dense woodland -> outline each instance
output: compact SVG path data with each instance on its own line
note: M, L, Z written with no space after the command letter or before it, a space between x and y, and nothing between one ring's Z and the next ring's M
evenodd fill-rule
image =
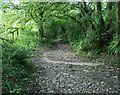
M2 54L3 76L3 92L14 93L18 93L23 91L25 87L25 85L29 84L30 79L31 80L35 78L30 74L34 71L32 71L32 67L30 59L31 55L30 52L31 50L35 50L44 46L45 45L49 46L55 43L56 40L60 40L64 42L69 44L72 49L79 54L79 53L86 54L89 56L99 55L104 53L108 55L119 56L120 54L120 2L107 2L109 3L103 2L93 2L95 3L89 2L65 2L67 3L60 2L56 3L44 2L22 2L18 4L15 4L11 2L8 3L0 3L0 16L1 14L0 23L0 32L2 36L0 36L0 40L2 40L2 42L0 46L2 46ZM120 62L114 62L114 64L118 64Z

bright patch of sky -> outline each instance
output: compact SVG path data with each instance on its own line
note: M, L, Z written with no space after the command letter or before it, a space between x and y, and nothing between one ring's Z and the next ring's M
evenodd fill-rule
M120 1L120 0L69 0L67 1L74 2L113 2Z
M11 2L15 4L19 4L20 1L18 0L2 0L2 2L7 3Z

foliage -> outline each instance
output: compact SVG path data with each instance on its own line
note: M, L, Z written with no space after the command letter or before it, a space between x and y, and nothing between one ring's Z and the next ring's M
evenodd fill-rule
M114 38L113 39L110 43L108 47L107 46L108 53L113 54L120 54L120 38L115 34Z
M112 66L116 66L116 67L120 68L120 59L118 58L116 59L112 59L110 63Z
M23 64L27 63L27 58L29 58L29 54L27 49L23 47L18 44L8 44L3 46L6 48L3 48L3 64L5 60L6 61L8 62L6 63L15 64Z
M82 51L87 51L87 52L93 49L94 47L95 49L96 39L96 32L91 29L90 29L86 32L87 33L79 37L79 39L74 41L71 43L72 47L76 49L77 52Z
M2 59L3 74L2 83L3 93L18 93L26 91L28 87L26 87L26 85L29 86L30 82L31 81L33 77L32 74L34 72L30 72L32 71L32 65L29 59L31 54L30 53L30 49L33 49L37 47L38 41L37 28L36 24L31 20L30 22L29 19L30 18L24 18L24 11L19 9L20 6L19 6L9 3L5 4L2 4L1 9L2 13L0 14L2 18L0 23L1 27L0 32L1 30L2 36L0 39L1 40L2 38L2 54L3 52Z
M53 40L57 38L58 30L59 32L60 28L57 21L56 20L52 18L48 18L48 20L47 18L43 24L45 35L45 37L51 40Z
M30 67L28 65L30 56L30 52L29 51L43 46L45 44L49 45L54 43L54 40L61 40L68 43L73 49L74 50L79 53L83 52L87 52L88 56L100 54L98 53L103 52L107 52L110 54L114 54L119 55L120 53L120 37L119 28L117 32L116 29L116 24L119 25L118 21L119 21L120 17L116 22L117 13L118 14L116 10L116 14L115 16L115 11L117 8L114 3L95 3L87 2L89 3L83 2L79 3L77 2L61 3L39 2L28 2L24 3L22 2L18 4L8 3L1 3L0 10L0 32L2 35L1 39L3 40L2 47L4 48L2 49L3 55L3 67L5 78L4 76L3 86L4 92L11 92L11 93L15 92L17 93L22 91L22 89L21 85L17 84L13 86L13 81L10 77L6 77L6 75L11 76L11 75L15 77L15 78L20 74L25 79L24 75L29 75L27 70L21 66L28 67Z
M39 40L38 37L38 33L35 31L31 29L27 28L27 31L26 29L23 31L19 31L22 33L18 35L20 36L17 38L15 43L16 43L20 45L26 47L24 48L31 50L29 49L34 49L38 47Z
M13 65L13 64L4 63L2 66L3 70L2 85L3 90L2 88L3 95L5 93L21 93L26 92L26 91L29 86L28 84L30 84L30 82L33 78L32 74L33 72L32 68L31 70L29 65L29 68L28 66L26 67L20 64Z

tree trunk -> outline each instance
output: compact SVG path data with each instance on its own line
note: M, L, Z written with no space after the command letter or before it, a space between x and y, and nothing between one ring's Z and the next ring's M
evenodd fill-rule
M118 19L119 21L119 19L118 15L119 17L118 10L118 2L116 2L116 17L117 27L119 23Z
M111 14L112 14L111 10L112 12L112 8L113 2L108 2L107 5L108 11L109 9L109 15L108 13L109 17L109 20L108 25L109 23L108 27L109 26L108 28L110 28L110 26L112 19Z
M111 39L113 35L114 29L115 28L110 28L113 26L113 22L112 18L114 18L110 15L114 12L112 10L113 2L108 2L107 5L108 14L108 18L107 22L105 26L105 33L106 31L105 36L105 44L107 44Z
M119 39L120 39L120 2L116 2L116 16L117 28L118 29L117 34ZM119 40L119 41L120 41L120 40Z
M12 38L14 42L14 32L12 32Z
M92 13L90 15L89 10L86 4L86 2L83 2L84 7L82 6L82 9L84 10L83 15L88 15L89 17L91 17L91 15ZM93 30L96 30L95 26L94 25L92 21L90 18L88 20L89 21L89 24L88 23L86 23L86 27L87 27L89 26L92 25L92 28ZM91 12L93 12L91 11ZM84 1L84 0L83 0Z
M44 12L43 10L40 14L41 18L41 20L39 28L39 37L40 39L38 40L41 40L41 42L44 36L44 32L43 25L43 16Z
M120 26L120 2L116 2L116 21L119 28Z
M103 48L104 44L104 39L105 41L104 36L105 29L104 20L102 14L102 9L101 2L97 2L97 6L98 20L98 32L97 30L98 34L97 33L98 37L98 48L101 49Z

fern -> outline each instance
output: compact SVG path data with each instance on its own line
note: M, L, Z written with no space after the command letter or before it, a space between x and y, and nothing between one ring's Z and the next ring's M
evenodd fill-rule
M119 39L116 33L115 35L112 42L110 44L107 48L108 53L111 54L118 54L116 55L120 54L120 37Z

